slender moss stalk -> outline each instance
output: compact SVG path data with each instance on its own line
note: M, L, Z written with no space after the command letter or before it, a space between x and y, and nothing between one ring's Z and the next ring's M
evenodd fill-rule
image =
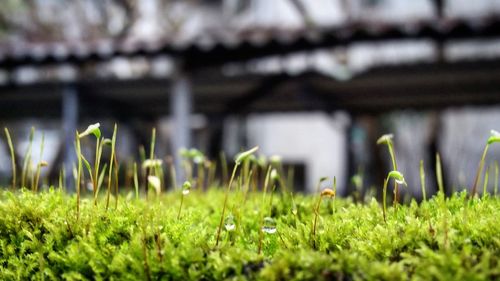
M47 167L48 165L48 163L47 162L42 160L42 161L39 162L37 166L37 170L34 183L34 191L37 192L38 190L39 181L41 172L41 168L43 167Z
M444 244L447 249L448 246L448 238L447 213L448 211L446 205L446 199L444 191L443 181L442 174L442 168L440 156L437 152L436 157L436 174L439 191L440 196L441 200L441 207L443 214L443 223L442 221L443 226L444 240Z
M470 196L471 198L474 197L477 191L477 186L479 185L480 181L480 176L484 167L484 164L489 146L489 144L487 143L484 148L482 156L480 161L479 164L478 170L477 170L473 185Z
M267 191L267 187L269 184L271 178L271 174L273 170L272 166L270 164L267 169L267 171L265 175L263 190L263 197L262 199L263 205L265 204ZM260 213L260 224L259 235L258 254L260 255L262 248L263 235L264 235L262 231L262 227L264 219L264 208L261 208Z
M222 179L223 183L221 184L227 184L228 180L228 168L226 156L224 152L222 150L220 153L220 158L222 174Z
M114 170L114 178L115 196L115 209L119 208L118 207L119 193L119 179L118 174L120 166L119 165L117 159L116 153L115 152L113 156L114 160L115 167Z
M106 197L106 211L108 210L111 191L112 175L113 169L114 169L115 155L116 136L117 130L117 125L115 124L112 138L111 143L111 153L109 165L108 176L107 196Z
M486 169L484 181L483 186L483 190L482 197L483 199L486 195L487 193L487 188L489 181L489 174L490 168L489 168L487 169Z
M31 156L32 146L34 135L35 129L36 128L32 127L29 136L29 142L27 150L25 154L22 171L21 176L21 187L23 188L28 187L25 185L27 185L26 181L28 173L28 167L31 161Z
M274 169L273 169L270 174L271 186L272 186L271 191L269 202L268 218L271 218L272 216L273 200L274 191L276 188L276 184L280 182L280 176L276 170ZM262 226L261 224L260 231L262 234L263 231L264 223L265 219L263 216L261 219ZM260 240L259 245L262 245L262 241L261 242ZM262 239L262 235L261 235L261 239Z
M439 153L436 153L436 174L438 186L439 192L443 195L441 196L445 196L444 191L443 181L442 170L441 159Z
M253 170L250 170L249 174L245 183L244 184L244 189L242 205L244 205L246 202L247 196L250 189L250 183L253 177Z
M383 144L387 145L390 156L394 172L398 170L398 168L395 155L393 140L393 134L387 134L382 136L377 140L377 144ZM398 201L399 203L399 195L398 184L395 180L394 184L394 188L393 192L394 192L393 204L396 208Z
M150 159L154 159L155 151L156 135L156 128L152 128L152 135L150 147Z
M494 189L494 196L498 195L497 194L498 187L499 173L499 166L498 161L495 161L495 172Z
M97 206L97 192L98 188L99 172L100 162L102 151L102 147L107 141L101 141L101 132L99 128L101 123L96 123L88 126L86 130L79 135L80 139L84 137L92 134L95 136L96 140L95 152L94 169L92 169L89 162L83 157L82 158L90 176L92 184L93 198L94 202L94 206Z
M235 174L239 165L240 164L235 164L234 168L233 169L232 174L227 187L225 194L222 212L220 222L218 227L215 246L217 247L219 243L220 237L220 235L224 219L227 203L229 192L231 188L232 183L234 179Z
M181 193L181 197L180 206L178 212L177 219L179 220L181 216L181 214L184 198L186 196L190 193L191 185L192 184L188 181L185 181L183 184L182 192Z
M16 161L15 153L12 140L8 129L5 127L4 129L8 144L11 158L12 174L12 185L11 187L13 191L16 187Z
M219 243L220 239L220 235L222 228L223 223L229 194L231 187L233 181L237 170L240 165L244 161L251 155L256 151L258 150L258 146L253 148L247 151L241 153L236 157L235 161L235 165L232 172L231 177L227 186L224 199L223 207L219 224L216 237L216 242L215 246L217 247Z
M388 182L388 178L384 179L383 192L383 197L382 201L383 205L383 217L385 224L387 221L387 215L386 198L387 188Z
M421 188L423 201L426 201L426 187L425 178L424 161L422 160L420 160L420 170Z
M272 213L273 199L274 191L276 188L276 183L279 183L280 181L280 176L277 171L273 169L270 174L271 186L272 186L271 191L269 203L269 215L270 217Z
M136 200L139 199L139 186L138 177L137 164L138 163L134 162L133 167L133 179L135 191L135 194Z
M150 153L149 158L152 162L153 161L155 153L156 134L156 128L152 128L152 134L150 146ZM148 178L148 177L153 169L154 168L148 167L147 167L145 171L145 177ZM149 190L147 187L148 187L148 183L146 183L146 199L148 198L148 194Z
M333 198L336 194L334 190L327 188L320 193L319 192L319 197L317 202L314 208L314 219L311 232L311 234L312 246L315 250L317 246L316 243L317 223L319 215L319 210L322 200L324 197L328 197ZM319 190L321 183L327 179L328 178L321 178L319 182L318 183L318 187L317 189Z
M32 184L32 190L36 192L38 191L38 186L41 170L42 166L43 167L49 166L47 162L42 160L43 158L44 144L45 138L43 133L42 132L42 137L40 149L39 162L37 165L36 173L34 182Z
M474 197L477 191L477 188L480 182L480 177L482 173L488 149L490 144L497 142L500 142L500 133L494 130L490 130L490 136L487 141L480 161L479 164L478 170L477 170L473 185L470 196L470 198Z
M58 187L59 190L61 191L63 188L63 178L64 180L63 174L63 170L62 168L59 172Z
M383 216L385 224L387 221L387 213L386 200L387 186L390 179L394 179L397 183L405 186L407 185L405 180L403 174L398 171L394 170L394 171L389 172L387 177L384 179L383 194Z
M148 188L148 186L146 170L142 169L141 168L141 173L142 181L144 184L144 190L147 197ZM140 163L144 163L146 160L146 154L145 149L143 145L140 145L139 147L139 151Z
M107 169L107 163L105 163L100 173L99 178L97 182L96 195L97 198L99 193L101 185L103 184Z
M76 147L76 151L78 162L78 166L76 180L75 184L77 195L76 203L77 221L79 220L80 214L80 187L81 183L82 165L82 156L81 151L80 140L78 131L76 131L75 140Z

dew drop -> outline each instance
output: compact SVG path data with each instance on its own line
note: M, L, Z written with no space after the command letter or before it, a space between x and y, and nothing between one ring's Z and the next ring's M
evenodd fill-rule
M225 227L226 231L234 231L236 227L233 215L230 215L226 217L225 222Z
M182 188L183 190L182 189L182 194L185 196L189 194L190 192L191 187L191 183L189 181L185 181L183 184Z
M264 223L262 229L262 231L269 234L272 234L276 233L277 229L276 228L276 223L274 219L270 217L265 217L264 219Z

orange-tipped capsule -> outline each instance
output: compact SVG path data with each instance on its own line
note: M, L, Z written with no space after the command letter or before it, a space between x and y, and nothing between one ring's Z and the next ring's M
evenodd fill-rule
M325 189L321 192L321 197L326 197L324 196L331 197L335 197L336 194L334 190L327 188Z

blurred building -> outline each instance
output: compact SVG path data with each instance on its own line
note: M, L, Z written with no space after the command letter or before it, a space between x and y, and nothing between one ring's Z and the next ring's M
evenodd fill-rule
M428 172L432 175L435 152L442 152L447 182L458 188L469 185L482 147L477 144L500 119L494 108L488 110L487 121L483 121L483 109L467 110L461 106L490 106L500 102L500 1L362 0L352 1L330 0L237 0L211 1L110 0L62 1L50 0L26 1L10 0L0 7L0 117L3 124L16 130L15 140L25 140L34 119L46 133L48 147L58 147L57 151L46 151L57 162L71 162L71 131L88 123L101 121L108 134L114 121L119 121L123 142L119 147L123 156L137 154L137 146L148 142L150 127L159 127L159 154L174 154L182 146L196 146L214 157L221 148L235 155L242 148L259 144L263 153L283 155L283 162L303 167L305 174L303 186L310 190L319 176L338 176L344 194L353 188L349 176L363 170L364 186L379 185L387 167L385 150L374 146L376 138L387 131L395 133L398 160L417 196L419 188L418 161L424 159ZM460 130L467 130L474 137L461 135ZM432 187L434 182L430 176L428 186Z

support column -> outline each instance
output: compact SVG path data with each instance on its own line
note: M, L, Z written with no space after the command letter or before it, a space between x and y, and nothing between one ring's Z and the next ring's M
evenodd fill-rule
M174 155L178 184L181 184L186 179L181 166L181 160L178 153L181 148L190 148L191 142L190 117L192 109L192 96L191 81L186 73L179 71L172 79L170 105L171 109L170 112L173 123L173 129L171 138L172 142L172 154Z
M75 191L75 185L73 177L73 164L76 163L77 159L74 146L74 137L77 129L78 117L78 94L76 86L72 84L66 84L62 91L62 125L64 137L64 142L63 146L64 152L64 167L66 175L65 181L65 185L68 191Z

